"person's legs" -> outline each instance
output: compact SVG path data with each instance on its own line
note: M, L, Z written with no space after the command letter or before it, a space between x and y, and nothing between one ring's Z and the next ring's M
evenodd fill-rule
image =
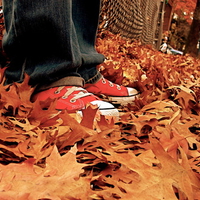
M6 31L3 40L3 46L5 51L11 59L10 65L6 71L8 82L17 81L22 81L24 72L30 75L31 80L29 84L45 86L54 82L59 81L68 76L72 76L83 77L83 79L87 79L84 75L86 70L80 70L80 75L78 69L81 65L84 69L87 65L88 70L93 65L90 76L92 77L98 72L94 66L104 61L104 56L96 52L94 45L98 23L100 0L62 0L58 1L54 0L16 0L3 0Z
M78 0L80 1L71 0L3 0L3 4L5 21L6 33L3 39L3 47L5 51L10 58L10 64L6 71L7 83L18 82L22 81L26 72L30 77L30 85L37 86L37 92L33 97L34 100L45 100L49 98L57 99L56 109L65 109L72 112L78 110L84 109L87 103L98 105L100 112L105 115L118 115L118 111L109 103L101 101L99 98L80 87L74 86L83 86L84 79L78 72L78 68L81 67L96 65L104 61L104 56L97 53L94 47L94 43L98 21L98 15L100 0ZM94 10L87 14L85 13L92 4ZM91 76L97 73L96 68L92 68ZM83 5L83 1L87 6L77 10L76 8ZM84 26L85 30L81 31Z
M95 42L99 16L100 0L33 0L3 0L6 33L3 39L3 46L5 51L11 60L10 65L6 71L7 83L23 81L24 73L27 73L30 77L30 84L37 87L38 94L36 95L39 100L44 100L49 97L54 98L66 99L64 104L70 103L72 108L74 102L70 99L78 95L78 99L82 99L79 104L81 110L88 102L85 93L82 89L78 88L71 90L68 86L83 86L84 82L92 84L97 83L101 81L102 75L97 71L96 66L104 61L104 56L98 53L95 48ZM101 102L98 102L100 109L115 109L112 105ZM97 92L92 87L86 86L89 92ZM58 108L70 110L64 105L59 104ZM126 92L126 96L130 97L129 90L125 88ZM118 92L115 96L123 96L124 94ZM89 102L96 101L96 97L91 94L94 97ZM66 86L61 89L65 91L60 91L60 86ZM135 97L129 100L134 100ZM102 87L99 83L98 86Z
M106 100L110 101L115 104L125 104L133 102L135 99L135 97L138 93L134 88L128 88L114 84L104 79L101 74L97 70L96 66L103 62L104 57L99 56L95 49L96 32L98 27L99 9L99 3L97 4L97 0L73 0L73 19L75 26L81 53L83 62L81 66L77 72L84 78L86 84L85 87L88 91L102 97Z
M98 26L99 17L100 5L100 1L98 0L73 0L72 5L73 3L73 22L74 22L78 40L80 48L82 59L82 64L80 68L78 69L78 73L83 77L86 83L88 82L93 83L100 79L102 75L98 72L96 66L103 62L105 58L104 56L98 53L97 52L95 48L96 36L96 34Z

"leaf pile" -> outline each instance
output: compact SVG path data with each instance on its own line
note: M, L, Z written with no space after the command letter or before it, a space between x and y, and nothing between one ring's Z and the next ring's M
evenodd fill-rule
M165 55L139 43L125 39L107 32L102 32L99 36L97 42L97 50L107 56L106 62L99 67L106 77L117 83L137 87L140 91L140 96L135 103L118 108L123 113L119 121L109 120L102 116L94 121L98 109L88 106L83 112L83 117L76 115L70 115L64 111L55 111L55 101L50 100L46 102L31 102L30 100L33 90L28 84L28 76L23 83L16 83L8 86L4 86L3 68L0 73L0 178L0 199L13 200L104 200L113 200L117 199L128 200L158 200L162 199L173 200L200 200L200 194L200 104L199 71L200 61L187 56L179 56Z
M200 74L199 76L200 68L200 60L193 58L188 55L184 56L164 54L158 51L153 49L149 46L144 46L137 42L122 38L118 35L114 35L109 32L100 32L97 42L97 50L105 55L107 59L100 67L105 77L116 83L136 87L142 93L142 97L140 101L142 107L156 100L170 99L175 100L175 96L181 92L181 94L176 98L180 99L182 95L189 94L187 98L184 106L188 106L187 104L189 99L196 101L200 99ZM200 105L194 104L198 107Z

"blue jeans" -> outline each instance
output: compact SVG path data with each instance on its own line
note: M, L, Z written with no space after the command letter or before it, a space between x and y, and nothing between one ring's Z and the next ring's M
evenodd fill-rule
M22 81L25 73L27 73L30 77L30 85L40 87L44 87L65 85L80 85L80 79L92 83L98 80L101 76L99 72L97 71L96 66L104 61L104 56L96 52L95 47L96 33L98 25L100 4L100 0L3 0L3 7L6 31L6 32L3 38L3 48L10 59L10 64L6 71L6 75L7 83L18 82Z

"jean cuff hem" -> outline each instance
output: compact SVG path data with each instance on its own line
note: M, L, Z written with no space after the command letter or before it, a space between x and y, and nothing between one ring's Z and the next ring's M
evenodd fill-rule
M84 83L87 84L94 84L100 80L103 76L102 75L98 70L96 74L96 75L91 78Z
M80 77L74 76L68 76L70 77L65 77L61 79L59 79L59 80L47 85L44 85L40 86L35 90L40 91L41 91L49 89L54 87L67 86L74 86L83 87L85 83L84 79Z

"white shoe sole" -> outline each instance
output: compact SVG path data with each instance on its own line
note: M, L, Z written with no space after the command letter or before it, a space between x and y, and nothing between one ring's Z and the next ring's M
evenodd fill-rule
M133 104L135 100L138 95L136 96L122 97L111 97L113 96L107 97L107 100L105 101L112 102L110 103L115 104L126 105L130 103L131 104L132 102ZM103 100L105 100L104 97Z
M140 96L139 95L139 94L137 90L136 89L127 87L128 92L129 96L107 96L102 94L101 97L103 101L111 102L113 104L127 105L128 104L134 103L135 99Z

